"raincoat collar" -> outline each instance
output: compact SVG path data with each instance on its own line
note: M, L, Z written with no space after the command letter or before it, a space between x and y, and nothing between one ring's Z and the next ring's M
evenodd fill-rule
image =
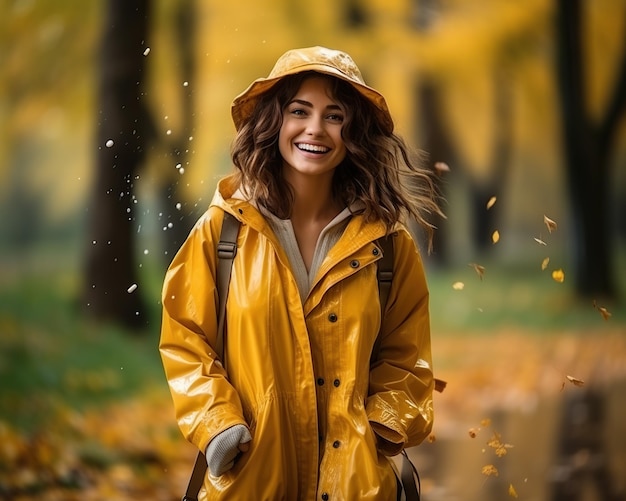
M271 235L273 240L277 240L261 211L250 202L236 196L239 186L236 176L232 174L221 179L218 183L216 191L210 206L218 206L223 210L232 214L244 224L248 224L257 231L267 235ZM346 255L381 237L385 236L386 232L385 225L381 222L366 222L364 217L360 214L354 214L341 240L346 242L341 247L346 249Z

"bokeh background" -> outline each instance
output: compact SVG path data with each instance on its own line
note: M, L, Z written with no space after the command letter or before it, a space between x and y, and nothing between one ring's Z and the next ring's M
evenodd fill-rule
M430 439L410 452L421 473L424 500L626 500L626 437L624 432L626 377L626 4L625 0L320 0L316 1L118 0L2 0L0 27L0 499L74 500L180 499L196 453L177 431L158 354L160 287L167 264L192 225L209 204L218 178L230 171L229 150L234 131L229 104L253 79L267 75L276 59L289 48L319 45L345 50L357 61L367 82L385 94L399 132L411 145L427 152L426 165L437 171L448 219L440 220L433 253L424 255L431 291L433 351L436 375L448 383L444 391L435 395L436 423Z

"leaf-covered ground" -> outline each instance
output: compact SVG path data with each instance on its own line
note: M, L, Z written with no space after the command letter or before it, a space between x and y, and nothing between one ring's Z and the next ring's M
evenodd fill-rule
M623 388L626 377L626 333L619 329L604 328L596 332L544 335L517 329L509 329L483 336L441 336L435 339L433 348L438 375L448 383L445 391L435 395L437 418L432 438L411 452L421 470L424 494L426 500L547 499L550 465L556 461L555 445L558 434L559 410L567 397L591 388L600 389L608 395L610 411L603 429L596 432L606 436L611 455L611 465L618 479L626 478L626 443L617 426L626 414L623 403L611 393L613 388ZM80 410L57 396L48 398L45 393L24 396L29 402L13 401L14 409L23 406L45 412L34 429L25 432L18 423L0 420L0 499L13 500L171 500L180 499L195 456L193 448L182 440L174 422L169 396L160 380L154 386L129 397L98 403ZM109 384L105 381L80 382L95 387ZM3 407L11 404L2 399Z

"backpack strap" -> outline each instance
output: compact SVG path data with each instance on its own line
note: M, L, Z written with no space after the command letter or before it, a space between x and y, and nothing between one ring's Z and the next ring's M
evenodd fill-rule
M218 325L216 345L216 352L225 367L224 350L224 344L226 300L230 281L232 266L237 250L237 238L241 222L229 213L225 211L219 242L217 246L217 254L218 260L216 274L216 284L218 292ZM197 501L199 492L202 487L207 468L206 459L203 452L199 450L185 494L181 501Z
M391 287L393 277L394 255L393 234L389 234L377 241L382 250L383 256L378 262L377 277L379 292L381 315L381 321L384 316L384 312ZM381 340L380 332L377 337L371 354L370 365L376 362L380 348Z
M216 282L218 294L219 307L218 318L218 327L216 343L216 351L225 367L224 350L224 331L226 304L226 300L228 293L233 262L237 251L237 238L241 222L228 212L225 212L220 236L220 240L217 246L217 255L218 259L216 275Z
M381 314L381 323L384 316L384 312L392 284L394 268L394 255L393 234L389 234L377 241L382 250L383 255L378 263L377 276L379 291ZM402 465L400 473L397 479L399 481L398 498L399 500L404 492L406 501L419 501L420 497L420 482L419 475L416 468L410 460L405 450L402 450ZM381 342L381 335L379 331L373 348L370 361L370 365L376 362L379 354Z

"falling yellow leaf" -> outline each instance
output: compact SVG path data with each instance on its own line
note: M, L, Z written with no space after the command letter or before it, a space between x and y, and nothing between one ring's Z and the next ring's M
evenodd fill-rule
M470 263L469 266L473 267L476 272L481 280L483 279L483 276L485 272L485 268L482 266L478 264L474 263Z
M487 203L486 207L488 211L496 202L497 198L494 196L492 196Z
M544 222L550 234L551 232L557 229L557 223L551 219L544 215Z
M490 447L494 449L497 456L501 457L507 454L507 449L514 447L509 444L501 442L501 437L499 433L494 432L492 437L487 444Z
M498 457L501 457L507 454L507 449L513 446L509 444L502 444L502 446L495 449L495 452Z
M463 290L464 288L464 283L462 282L455 282L452 286L453 289L456 290Z
M492 235L492 241L494 244L498 242L500 238L500 235L498 230L495 230Z
M547 246L547 243L546 242L539 238L534 237L534 240L538 243L542 245Z
M565 275L562 269L557 269L559 270L554 270L552 273L552 278L556 281L560 283L563 283L565 278Z
M594 299L593 304L594 308L598 310L606 322L612 315L607 309L598 305Z
M434 165L436 173L441 176L442 175L448 172L450 172L450 168L447 163L443 162L436 162Z
M512 484L510 484L508 490L509 497L518 498L518 495L515 489Z
M483 466L481 471L483 475L490 476L498 476L499 474L498 470L497 469L494 465L490 464L488 465Z
M566 377L568 380L569 381L576 386L581 387L585 385L584 381L579 379L572 376L567 375Z
M442 380L437 378L434 378L434 387L435 391L440 392L440 393L444 391L447 385L447 381Z
M436 441L436 437L432 432L428 437L428 442L430 443L434 443Z
M544 271L547 267L549 263L550 259L551 258L547 257L542 261L541 268L541 270Z
M481 426L484 427L489 427L491 424L491 419L489 418L485 418L481 420Z

